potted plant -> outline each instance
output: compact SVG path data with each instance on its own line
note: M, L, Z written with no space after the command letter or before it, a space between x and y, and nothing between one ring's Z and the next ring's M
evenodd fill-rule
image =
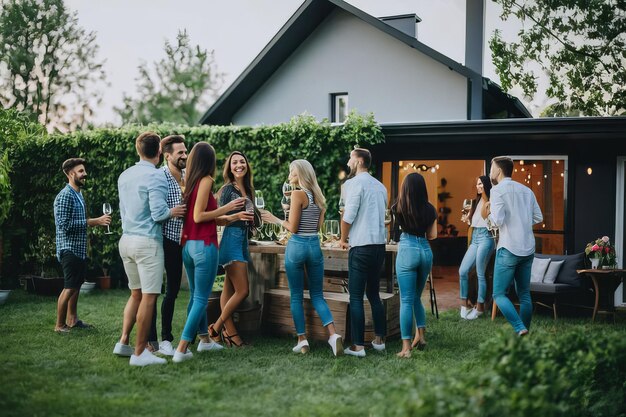
M59 295L63 289L64 283L63 277L59 275L58 267L58 263L56 259L56 247L54 237L44 229L40 229L38 233L37 240L29 245L29 251L26 255L26 259L34 262L36 269L35 274L24 277L26 281L26 288L29 292L33 292L44 295Z
M592 269L603 268L607 269L616 267L616 256L615 247L612 245L608 236L604 236L587 244L585 251L591 262Z
M94 265L96 270L101 271L101 275L95 277L96 284L99 289L106 290L111 288L111 280L110 271L115 259L119 256L117 238L114 234L108 234L96 227L90 235L89 256Z

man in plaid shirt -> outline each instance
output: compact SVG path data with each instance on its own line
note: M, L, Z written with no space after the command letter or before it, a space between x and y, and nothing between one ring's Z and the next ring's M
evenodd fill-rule
M149 345L160 353L169 356L174 356L172 323L176 299L180 289L182 274L182 249L180 242L184 217L173 217L163 222L163 242L164 260L166 275L166 291L161 306L161 342L157 342L157 313L155 304L151 329L149 337ZM161 147L165 163L162 168L168 183L167 200L167 205L171 209L182 205L182 192L184 188L184 171L187 159L187 151L184 141L184 137L180 135L171 135L161 139Z
M69 332L71 328L82 328L91 327L77 318L77 302L81 285L84 281L86 270L87 226L105 226L110 224L111 218L109 214L96 218L86 218L85 202L80 190L84 186L87 175L85 167L85 160L81 158L72 158L65 161L62 165L62 169L68 179L68 183L57 195L54 202L54 212L56 228L56 239L57 257L62 266L64 277L64 289L58 298L55 331L59 333Z

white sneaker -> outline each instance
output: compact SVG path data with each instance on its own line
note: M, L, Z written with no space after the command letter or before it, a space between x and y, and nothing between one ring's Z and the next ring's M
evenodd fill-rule
M476 308L474 308L467 314L466 319L469 320L473 320L479 318L482 314L483 316L483 312L478 311Z
M123 344L118 342L115 346L113 352L115 355L123 357L129 357L134 354L134 350L131 346Z
M294 347L292 349L293 352L296 353L300 353L304 354L308 352L309 350L309 345L307 340L305 339L300 342Z
M200 340L200 341L197 348L197 352L215 350L221 350L225 347L221 345L209 338L209 342L204 342Z
M175 350L173 357L173 362L178 363L179 363L192 359L193 355L191 351L188 348L185 353L183 353L177 350Z
M467 316L471 310L464 306L461 307L460 315L462 319L467 319Z
M351 348L347 348L343 350L346 355L356 356L357 357L361 357L361 358L366 356L365 349L362 349L358 351L354 350L349 349Z
M160 342L159 343L159 349L157 353L167 356L173 356L174 354L174 349L170 341L165 340Z
M344 352L343 345L342 337L341 336L337 334L332 334L334 335L331 335L328 341L332 349L333 353L334 356L338 356L343 355Z
M142 366L162 364L166 364L167 360L163 358L159 358L146 349L138 356L136 355L131 355L129 364L132 366Z
M381 344L376 344L373 340L372 342L372 347L377 351L384 351L386 347L385 343L384 342Z

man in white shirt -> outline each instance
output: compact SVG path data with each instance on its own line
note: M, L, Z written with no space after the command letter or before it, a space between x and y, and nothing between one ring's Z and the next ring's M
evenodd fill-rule
M386 321L384 307L379 295L380 275L384 260L386 239L387 235L384 223L385 211L387 207L387 191L383 184L367 173L371 163L371 155L368 149L357 148L351 152L348 166L354 176L344 183L345 205L341 223L341 248L349 249L348 272L348 284L350 296L350 313L353 345L348 349L343 350L345 354L360 357L365 357L364 342L364 331L365 323L363 298L365 294L371 306L375 332L375 338L371 346L380 351L385 349L384 338L386 334ZM349 234L349 244L346 240Z
M493 296L494 300L515 331L521 336L527 334L530 326L532 311L532 303L530 295L530 278L535 249L535 238L533 232L533 225L543 221L543 217L535 196L531 189L511 179L513 168L513 160L508 157L497 157L492 159L490 174L490 178L494 186L491 190L491 199L483 208L483 217L487 218L493 225L499 228L499 238L494 269ZM516 291L520 302L520 315L506 295L512 280L515 280Z

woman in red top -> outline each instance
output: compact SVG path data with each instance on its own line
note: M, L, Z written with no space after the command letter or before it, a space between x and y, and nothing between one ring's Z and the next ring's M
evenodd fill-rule
M188 208L183 227L181 243L183 247L183 261L188 279L190 291L190 299L187 311L188 315L179 345L173 357L173 362L181 362L193 358L188 346L197 333L201 339L197 351L219 349L223 347L209 338L206 308L216 274L218 258L217 224L224 225L238 220L251 221L251 215L244 211L229 215L225 215L230 211L242 208L245 200L237 199L218 209L217 203L212 193L216 163L215 151L212 146L205 142L200 142L194 146L188 158L186 174L186 185L184 200Z

